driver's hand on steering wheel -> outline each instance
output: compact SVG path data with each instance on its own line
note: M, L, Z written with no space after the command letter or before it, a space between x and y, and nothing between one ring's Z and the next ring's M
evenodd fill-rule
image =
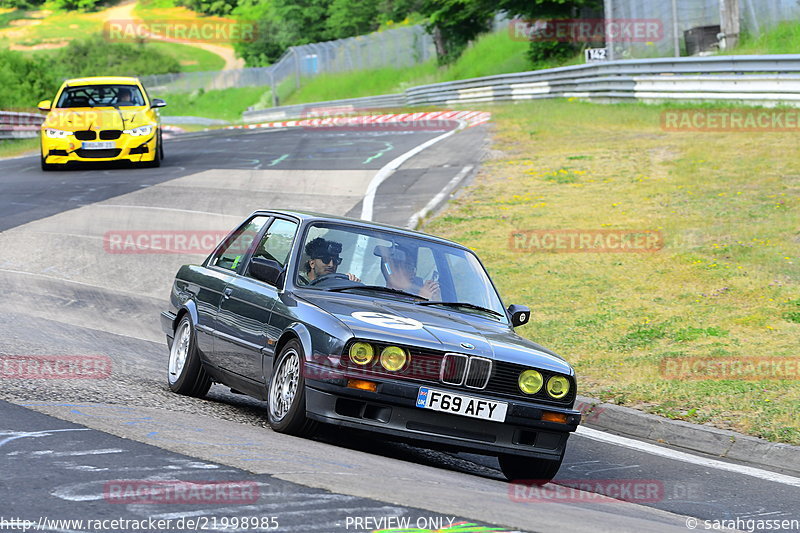
M350 281L359 282L360 284L361 280L353 274L351 273L347 273L346 275Z

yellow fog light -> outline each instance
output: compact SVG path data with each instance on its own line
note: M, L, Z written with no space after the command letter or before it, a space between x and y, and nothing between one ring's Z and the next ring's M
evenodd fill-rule
M374 354L374 350L371 344L363 342L356 342L350 347L349 352L350 359L355 363L359 365L365 365L372 361Z
M547 382L547 391L550 396L556 399L564 398L568 393L570 389L570 384L568 379L563 376L552 376Z
M540 390L544 382L542 375L538 371L529 369L522 372L518 379L518 385L523 392L527 394L534 394Z
M380 356L380 362L383 367L384 368L389 371L397 371L404 367L409 357L404 349L396 346L389 346L384 348Z

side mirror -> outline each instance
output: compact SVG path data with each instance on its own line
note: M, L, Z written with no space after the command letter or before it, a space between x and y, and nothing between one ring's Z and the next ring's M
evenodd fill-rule
M521 326L525 324L529 321L530 315L530 310L527 306L517 305L510 305L507 310L511 318L511 322L513 326Z
M38 106L37 106L40 111L50 111L52 107L52 102L49 100L44 100L39 102Z
M164 107L168 104L162 99L156 98L153 98L151 104L151 108L159 108Z
M249 271L250 275L254 278L274 286L277 286L279 278L284 271L277 261L267 259L258 257L254 257L250 262Z

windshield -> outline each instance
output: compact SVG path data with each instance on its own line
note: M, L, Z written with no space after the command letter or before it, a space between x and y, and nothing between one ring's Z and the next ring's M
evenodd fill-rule
M295 274L295 284L301 287L322 290L369 291L374 297L400 298L419 301L458 303L470 304L473 308L450 307L468 313L482 313L476 307L491 310L494 314L483 313L484 317L502 315L501 320L505 321L505 313L501 301L477 257L469 251L420 238L383 231L326 223L310 225L302 245L302 255L298 270Z
M136 85L93 85L87 86L66 87L59 97L56 108L101 107L128 106L141 106L145 105L141 90Z

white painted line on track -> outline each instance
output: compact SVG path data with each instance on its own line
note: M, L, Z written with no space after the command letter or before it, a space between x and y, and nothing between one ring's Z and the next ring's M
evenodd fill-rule
M370 182L364 197L362 207L360 218L371 222L373 215L375 195L380 184L393 174L397 168L410 158L436 143L447 138L466 127L467 123L462 120L458 120L459 126L456 128L444 134L429 140L419 145L389 162L377 172Z
M791 486L800 487L800 478L795 477L747 466L706 458L621 436L611 434L582 426L578 426L576 433L586 438L619 446L667 458L697 465L754 477Z
M415 230L420 220L426 216L437 207L442 200L453 191L469 172L474 168L471 164L461 169L461 171L447 183L443 189L428 202L423 208L412 215L406 225L407 229Z

